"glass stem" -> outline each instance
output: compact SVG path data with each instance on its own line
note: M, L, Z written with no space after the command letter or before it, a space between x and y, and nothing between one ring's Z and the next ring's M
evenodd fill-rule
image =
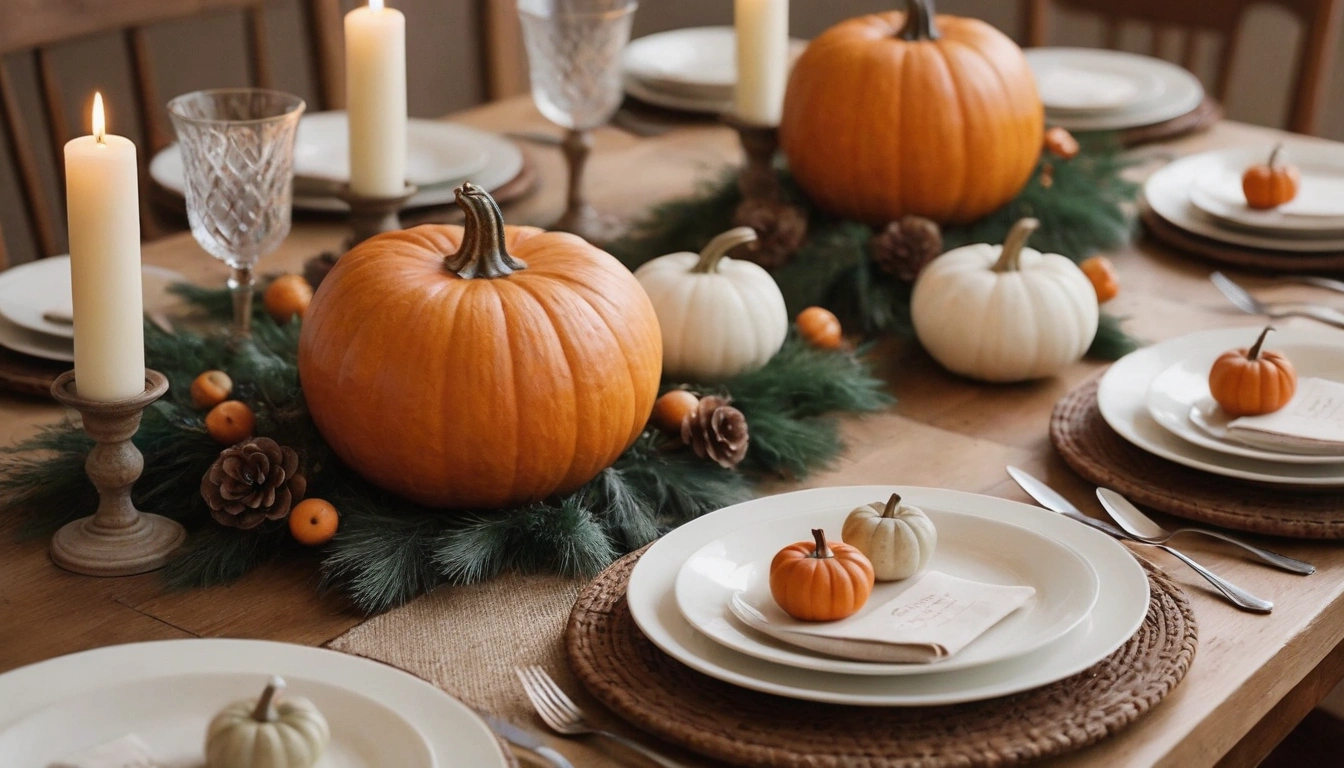
M251 267L233 267L232 272L227 284L232 294L233 312L233 328L234 336L238 338L250 337L251 329L252 309L255 278Z
M562 220L568 222L576 221L587 204L583 194L583 177L587 160L593 148L593 141L587 130L569 130L561 144L567 162L569 173L567 207Z

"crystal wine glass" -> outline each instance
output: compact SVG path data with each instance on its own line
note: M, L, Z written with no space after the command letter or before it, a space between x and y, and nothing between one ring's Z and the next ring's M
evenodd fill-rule
M260 258L276 249L287 235L291 224L294 137L305 102L296 95L251 87L197 91L170 100L168 110L181 146L184 166L186 207L191 230L198 243L214 257L225 262L233 270L227 284L233 295L233 333L240 338L250 334L255 276L252 269Z
M620 63L621 53L629 39L632 20L638 4L635 0L519 0L518 5L529 63L532 94L539 109L547 119L568 130L562 146L570 170L566 211L551 228L571 232L599 243L615 234L613 225L586 202L582 188L583 169L593 144L588 131L607 122L615 113L623 98Z

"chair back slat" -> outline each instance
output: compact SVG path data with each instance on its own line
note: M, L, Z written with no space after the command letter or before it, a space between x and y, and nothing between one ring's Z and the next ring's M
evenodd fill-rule
M259 0L98 0L4 0L0 5L0 54L44 47L92 35L228 10L242 10L256 4Z
M248 56L251 81L254 86L262 88L272 88L274 83L268 53L264 5L253 5L246 10L245 15L246 20Z
M1120 43L1121 19L1116 16L1107 16L1103 21L1103 47L1110 49L1115 49L1119 47Z
M320 102L325 109L343 109L345 105L345 87L343 54L341 42L343 38L343 18L340 0L305 0L302 4L303 16L310 40L309 51L312 69L315 74Z
M6 132L9 138L11 154L19 173L29 225L35 235L41 255L49 256L58 252L55 223L36 158L36 149L30 138L8 66L0 59L0 110L3 114Z
M1192 27L1187 27L1182 30L1180 47L1181 53L1181 65L1188 70L1195 71L1199 63L1200 45L1200 33Z
M51 55L47 49L39 49L33 53L41 89L42 99L52 147L55 152L56 182L59 191L58 198L64 199L64 147L70 138L69 126L66 120L63 97Z

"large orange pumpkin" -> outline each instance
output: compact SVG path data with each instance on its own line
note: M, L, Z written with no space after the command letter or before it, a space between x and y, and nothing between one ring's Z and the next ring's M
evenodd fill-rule
M369 481L406 498L432 507L487 508L519 504L574 490L615 461L645 427L657 394L662 360L661 335L653 307L634 276L613 257L573 235L504 225L498 207L486 192L468 183L457 191L457 202L467 214L465 226L427 225L372 237L343 256L322 282L305 315L297 357L302 385L314 422L338 456Z
M1020 49L1010 39L982 20L933 14L931 0L907 0L907 13L893 12L865 16L841 22L813 40L794 67L786 94L779 139L795 177L815 202L836 214L881 225L911 213L946 223L965 223L979 218L1009 202L1029 180L1043 145L1044 110L1032 74Z

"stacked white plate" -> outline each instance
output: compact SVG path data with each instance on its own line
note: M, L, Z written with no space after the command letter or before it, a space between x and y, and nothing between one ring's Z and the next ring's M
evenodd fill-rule
M883 486L814 489L759 499L723 509L679 527L655 543L637 563L629 581L626 600L640 630L664 652L695 670L738 686L791 698L863 706L927 706L987 699L1043 686L1088 668L1120 647L1140 627L1149 606L1148 579L1125 547L1105 535L1044 509L990 497L937 489ZM839 660L794 648L748 629L731 614L727 603L735 592L745 591L749 600L768 594L768 567L775 552L819 527L837 536L849 511L894 492L927 512L939 528L939 541L929 569L990 583L1033 586L1037 592L1030 602L947 661L930 664L880 664ZM914 579L877 585L865 611L875 608L912 583Z
M1303 181L1293 201L1270 211L1249 208L1241 186L1241 175L1252 165L1266 163L1273 148L1268 144L1211 151L1179 159L1153 173L1144 184L1143 197L1150 210L1169 224L1191 233L1233 246L1289 252L1301 255L1344 253L1344 145L1301 141L1285 143L1279 161L1298 166Z
M1178 337L1138 350L1115 363L1102 378L1097 395L1099 411L1109 426L1128 442L1152 454L1189 467L1222 476L1278 486L1321 489L1344 488L1344 457L1335 453L1289 453L1247 445L1221 431L1224 418L1212 400L1207 383L1208 373L1216 357L1230 349L1249 347L1261 329L1257 326L1205 331ZM1283 352L1294 364L1299 376L1344 381L1344 334L1326 329L1290 329L1277 331L1266 341L1269 348Z
M1117 51L1077 48L1036 48L1025 51L1046 110L1047 123L1075 131L1121 130L1164 122L1194 111L1204 100L1204 88L1192 73L1176 65L1157 58Z
M331 725L332 740L317 767L326 768L502 768L509 764L489 727L467 707L429 683L385 664L322 649L253 640L190 639L111 646L48 660L0 675L0 755L6 768L44 768L63 759L132 733L142 738L163 768L195 768L202 764L205 727L216 712L236 699L256 698L271 675L284 676L290 693L311 699Z
M37 260L0 272L0 346L35 357L60 362L73 362L73 326L68 320L72 315L70 256L62 255ZM175 299L168 291L168 287L185 279L178 272L147 265L142 268L144 305L148 311L162 311L175 303Z
M523 156L516 145L499 135L460 124L411 118L408 122L407 180L420 188L407 204L411 208L449 204L454 201L454 189L469 180L490 192L515 179L523 167ZM334 189L349 181L348 117L342 110L309 114L302 117L295 141L294 169L296 178L293 205L296 210L323 212L344 212L349 207L334 195ZM157 154L150 162L149 174L160 186L180 196L184 191L184 170L180 146L175 142Z
M737 35L731 26L686 28L649 35L632 41L624 51L622 64L625 89L628 94L646 103L681 111L718 114L730 111L737 77L735 55ZM791 55L795 60L806 46L805 40L791 40Z

